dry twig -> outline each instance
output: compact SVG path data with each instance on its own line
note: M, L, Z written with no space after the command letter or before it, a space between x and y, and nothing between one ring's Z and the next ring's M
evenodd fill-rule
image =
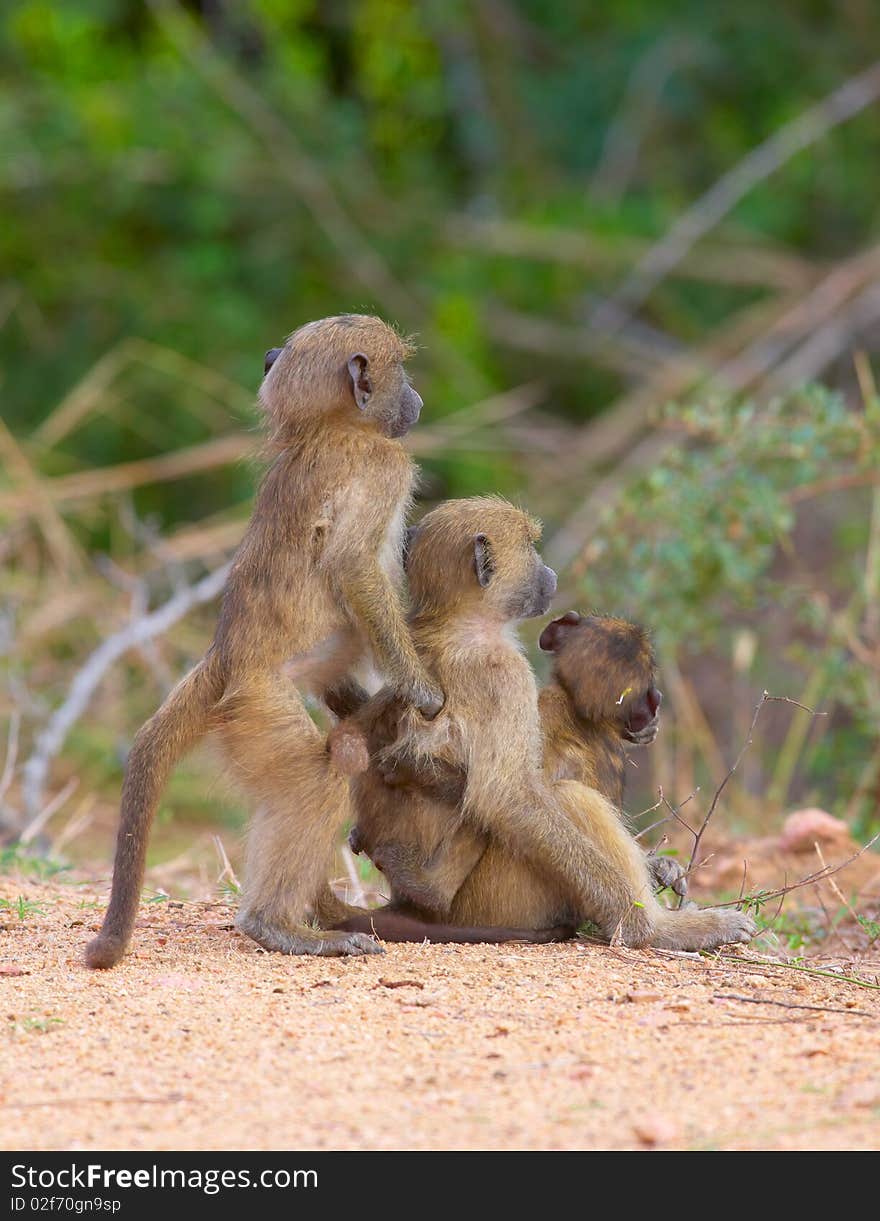
M89 657L74 678L66 698L51 716L48 723L37 736L33 750L23 769L23 796L25 811L34 818L42 807L45 784L51 762L60 751L72 726L83 713L107 670L131 648L140 646L165 632L193 607L213 600L223 590L231 565L225 564L207 575L194 585L184 588L154 611L130 623L104 641Z
M695 244L721 221L746 194L780 168L796 154L816 142L834 128L858 114L880 97L880 63L875 63L862 73L849 79L825 98L785 125L750 152L724 175L674 222L663 238L639 262L620 287L596 309L592 325L615 332L620 330L663 278L678 265Z
M704 835L716 811L721 795L737 769L747 751L752 744L752 736L762 709L767 702L779 702L791 704L810 713L811 717L828 715L809 708L798 701L785 696L772 696L765 689L760 699L756 704L746 740L734 762L716 789L700 828L696 832L684 822L684 824L694 837L692 850L686 873L690 874L694 867L694 862Z
M876 1021L874 1015L858 1010L841 1007L823 1006L795 1003L735 994L726 994L714 993L714 999L723 1000L729 1000L747 1003L771 1005L788 1009L801 1009L819 1012L838 1013L850 1016L857 1016Z

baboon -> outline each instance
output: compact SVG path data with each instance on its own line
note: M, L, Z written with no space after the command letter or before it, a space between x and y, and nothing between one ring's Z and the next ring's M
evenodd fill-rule
M662 696L656 685L656 662L649 635L639 626L622 619L570 611L546 625L539 638L539 648L555 657L551 677L541 690L539 700L544 739L544 773L553 781L562 779L577 780L599 790L618 808L622 807L625 787L626 743L642 745L652 742L657 735Z
M555 655L552 675L539 694L539 706L544 737L544 769L548 780L575 780L599 791L619 810L623 809L628 745L648 745L657 737L662 696L656 685L656 660L649 634L638 625L619 618L594 615L583 616L571 610L546 626L539 639L540 650ZM647 853L648 867L657 884L684 895L687 887L684 869L673 858Z
M718 909L669 911L656 902L646 857L622 825L617 811L599 792L578 780L547 780L542 769L542 736L536 682L510 626L515 620L545 612L556 582L537 555L538 524L504 501L488 498L445 503L424 517L409 546L408 568L412 609L409 626L418 651L447 694L443 714L431 724L418 720L389 693L380 693L353 716L352 735L365 731L373 757L370 767L353 782L353 797L358 826L375 818L405 827L413 791L389 787L382 778L397 767L420 776L435 769L440 791L418 793L415 809L425 833L415 852L404 830L401 845L385 834L378 863L395 876L411 870L416 892L392 907L408 915L458 926L575 927L590 919L608 939L616 936L629 945L693 950L751 938L756 926L745 913ZM455 824L476 832L462 885L460 860L447 872L450 825L444 790L451 770L463 776L464 791L454 810ZM369 928L394 938L380 911L347 919L342 928ZM347 745L345 724L330 739L331 753ZM430 860L428 894L417 890L425 859ZM381 743L389 729L395 736L387 746Z
M233 774L257 807L249 832L243 894L236 926L266 948L286 953L359 954L380 950L364 935L314 929L303 922L324 888L336 835L347 813L347 783L334 766L294 684L302 684L340 708L366 697L353 675L369 659L385 674L390 691L422 720L437 715L444 697L412 646L400 597L404 524L416 471L399 440L417 420L423 403L404 372L411 346L378 317L343 315L306 324L267 354L259 399L267 424L271 463L256 496L253 514L231 568L213 644L136 736L127 763L110 903L100 934L87 947L86 960L91 967L111 967L123 956L135 921L144 871L148 832L158 800L176 761L210 730L217 735ZM286 662L291 681L280 672Z
M656 686L656 662L649 637L641 627L618 618L580 615L572 610L545 627L539 642L541 649L556 655L552 678L540 691L538 703L543 735L543 771L548 781L576 780L600 792L618 811L623 809L627 744L648 744L657 736L661 695ZM432 911L438 920L448 916L455 895L490 843L488 835L461 821L458 807L464 794L464 771L443 767L434 759L421 774L401 767L376 766L386 786L406 789L404 812L398 799L359 802L358 821L349 838L352 850L366 853L388 878L396 906L405 903ZM387 717L371 727L371 742L361 738L361 754L344 728L330 745L344 772L365 770L370 754L395 737L395 726ZM683 868L673 859L648 853L649 872L660 887L673 886L679 894L687 891Z

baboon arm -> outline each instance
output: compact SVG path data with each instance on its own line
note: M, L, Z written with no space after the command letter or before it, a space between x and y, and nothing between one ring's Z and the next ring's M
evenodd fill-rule
M390 685L412 702L418 704L431 702L431 697L437 698L437 689L420 660L411 640L398 593L392 581L379 564L375 563L357 568L341 576L338 580L340 591L353 621L358 622L364 630L377 663L386 675Z
M514 855L525 858L547 878L555 880L578 912L590 913L596 909L597 902L606 905L599 881L609 875L608 849L611 845L586 835L572 823L551 787L544 785L539 777L521 778L518 785L475 788L470 776L464 806L466 817L501 841ZM582 803L602 826L619 825L617 815L600 793L580 785L583 796ZM632 901L643 901L642 889L650 893L646 866L640 863L636 873L638 883L630 897ZM636 854L641 863L642 854L627 836L625 857ZM619 870L622 877L631 870L631 862ZM615 847L619 850L626 833L622 831Z

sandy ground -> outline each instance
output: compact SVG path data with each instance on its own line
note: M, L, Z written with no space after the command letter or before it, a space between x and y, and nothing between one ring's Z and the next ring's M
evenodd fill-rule
M114 972L90 973L81 965L82 946L98 923L106 891L16 878L0 881L0 897L35 904L23 918L6 909L0 916L0 1016L7 1030L0 1046L0 1145L7 1149L611 1149L660 1147L698 1149L877 1149L880 1144L880 990L736 957L691 958L581 944L494 947L394 946L383 955L354 960L289 959L265 953L230 929L232 909L222 904L145 904L132 953Z

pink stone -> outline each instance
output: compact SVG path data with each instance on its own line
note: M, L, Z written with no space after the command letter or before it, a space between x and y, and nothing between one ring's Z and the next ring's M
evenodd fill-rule
M849 841L850 833L847 823L818 808L810 808L793 812L785 820L780 838L780 847L786 851L796 853L812 852L814 843L818 842L821 846L827 844L837 844Z

